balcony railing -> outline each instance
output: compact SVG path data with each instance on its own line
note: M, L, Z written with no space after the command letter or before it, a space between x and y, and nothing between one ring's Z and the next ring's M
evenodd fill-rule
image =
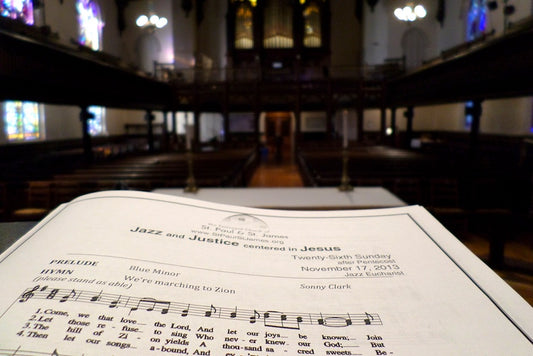
M215 83L264 82L305 82L335 80L337 81L346 80L370 80L381 81L389 79L404 73L404 70L402 62L392 62L381 65L366 66L360 67L351 67L347 66L341 67L311 67L287 68L178 68L172 63L161 63L155 62L155 66L154 71L156 79L162 81L178 85Z

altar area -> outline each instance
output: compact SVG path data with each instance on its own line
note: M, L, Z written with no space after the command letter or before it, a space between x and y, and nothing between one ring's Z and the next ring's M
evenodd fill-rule
M403 206L407 204L383 187L356 187L350 191L341 191L334 187L262 187L260 188L200 188L196 193L186 192L181 188L162 188L153 190L154 193L165 194L219 203L258 208L292 209L305 210L327 210L350 209L371 209Z

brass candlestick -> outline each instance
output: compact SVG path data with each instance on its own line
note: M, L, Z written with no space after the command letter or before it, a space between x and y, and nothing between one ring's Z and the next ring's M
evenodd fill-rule
M191 150L189 150L188 149L186 158L187 158L188 173L188 177L186 181L186 186L184 190L185 192L192 193L196 193L198 190L194 176L193 171L193 156Z
M348 151L345 147L342 152L342 170L341 183L339 187L338 186L339 191L353 191L353 186L350 185L350 179L348 175Z

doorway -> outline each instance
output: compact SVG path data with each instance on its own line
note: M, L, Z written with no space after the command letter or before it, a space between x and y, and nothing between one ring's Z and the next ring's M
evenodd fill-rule
M261 163L257 168L249 183L249 187L302 187L304 184L300 174L298 166L294 163L295 149L295 135L296 121L293 112L263 112L260 116L260 126L262 149Z
M268 160L273 163L280 164L284 162L292 161L293 156L294 136L293 134L294 130L293 116L291 112L267 112L264 117L264 140L266 147L268 150Z

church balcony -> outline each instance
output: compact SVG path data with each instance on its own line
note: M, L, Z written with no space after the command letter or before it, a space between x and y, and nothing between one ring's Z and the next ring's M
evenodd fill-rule
M96 52L80 46L60 44L51 37L27 26L26 32L13 32L13 29L5 28L0 23L0 101L9 100L26 100L44 103L81 106L92 105L120 108L162 110L169 107L172 99L170 85L150 77L124 64L117 58L105 53Z
M533 95L531 58L533 58L533 21L529 19L521 26L517 26L503 35L466 48L460 48L452 54L448 53L412 72L404 73L401 61L363 67L307 66L295 64L289 68L259 67L179 69L172 64L157 64L155 78L127 66L115 57L76 46L68 46L57 42L47 29L31 29L28 33L0 26L0 100L29 100L44 103L81 106L96 105L117 108L170 111L185 110L245 111L284 110L302 111L309 110L333 110L344 107L371 108L416 106Z
M402 68L398 65L390 64L361 67L301 67L294 71L281 68L207 68L177 69L171 64L157 63L155 69L156 79L172 84L176 101L182 110L245 111L266 110L326 110L338 107L353 107L362 105L366 107L381 107L384 103L384 82L403 73Z

